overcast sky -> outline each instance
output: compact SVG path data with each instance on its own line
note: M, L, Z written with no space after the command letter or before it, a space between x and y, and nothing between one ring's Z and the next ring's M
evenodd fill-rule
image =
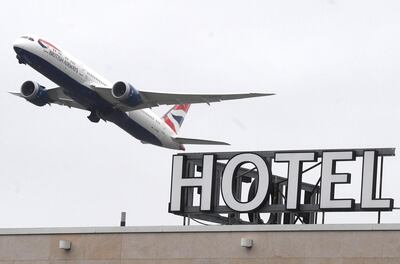
M6 91L18 91L25 80L34 80L49 88L56 86L30 67L18 64L12 46L14 39L25 34L37 34L57 44L111 81L127 80L139 89L166 92L204 93L275 92L277 96L205 105L192 105L180 132L180 136L228 141L232 147L188 146L188 152L329 148L400 147L400 48L400 1L394 1L182 1L5 1L0 10L0 65L2 80L0 95L0 115L2 122L0 129L0 227L77 226L103 226L118 225L120 211L127 211L127 225L163 225L180 224L182 219L167 213L170 184L171 158L175 151L142 144L112 123L90 123L84 111L57 106L37 107L19 98L9 95ZM398 207L400 200L400 157L386 159L384 196L394 198ZM373 221L371 212L332 221L353 222ZM383 222L400 222L400 212L383 214ZM359 200L360 187L356 180L349 193ZM167 108L154 109L161 115Z

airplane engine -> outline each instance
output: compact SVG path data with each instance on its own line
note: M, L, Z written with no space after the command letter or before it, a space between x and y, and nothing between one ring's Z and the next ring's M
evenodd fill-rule
M38 106L43 106L49 103L49 99L47 91L44 86L32 81L27 81L22 84L20 91L21 89L21 95L28 101Z
M130 84L126 82L119 81L114 84L112 88L112 96L126 105L132 107L134 107L142 103L142 99L141 98L138 90L136 89Z

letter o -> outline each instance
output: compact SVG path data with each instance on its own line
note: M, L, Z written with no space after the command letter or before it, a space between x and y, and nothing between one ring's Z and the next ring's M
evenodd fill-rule
M255 154L251 153L244 153L235 156L231 159L227 163L223 172L221 189L223 198L227 206L231 209L238 212L247 212L252 211L260 207L267 197L270 178L271 173L268 164L259 156ZM250 201L244 203L236 200L233 194L232 187L233 176L235 175L237 170L245 163L251 163L255 165L258 171L258 186L256 194L254 198Z

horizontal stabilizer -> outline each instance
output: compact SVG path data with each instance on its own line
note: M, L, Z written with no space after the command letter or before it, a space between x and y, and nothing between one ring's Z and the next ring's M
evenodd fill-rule
M183 138L177 137L173 139L178 143L183 144L203 145L231 145L228 143L219 141L205 140L199 139Z

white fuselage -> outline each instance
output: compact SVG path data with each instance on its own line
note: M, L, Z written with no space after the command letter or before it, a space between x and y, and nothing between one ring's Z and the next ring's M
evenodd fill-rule
M23 61L62 87L63 91L90 112L97 103L104 108L108 108L107 103L98 95L89 98L87 90L95 91L92 87L102 87L111 89L112 83L85 65L65 51L42 39L35 37L23 37L16 40L14 44L14 49ZM142 109L124 113L119 110L112 109L115 111L119 111L105 120L113 122L144 143L149 143L172 149L183 149L182 145L174 141L175 133L162 119L149 109ZM125 119L126 114L130 120ZM132 121L135 123L130 124L126 124Z

